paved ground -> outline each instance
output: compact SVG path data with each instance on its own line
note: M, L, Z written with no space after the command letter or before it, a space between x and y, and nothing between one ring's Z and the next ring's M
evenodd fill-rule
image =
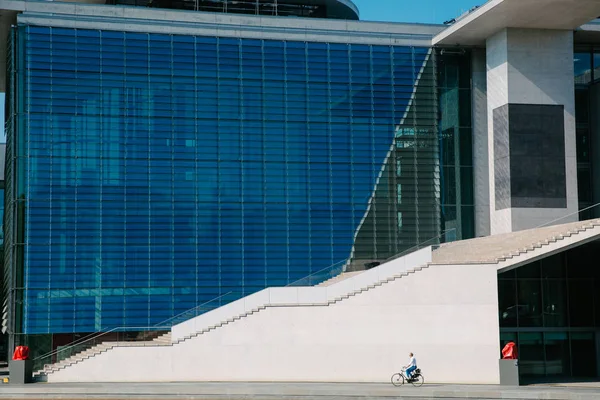
M350 399L354 400L401 399L455 399L459 398L480 399L575 399L579 400L592 399L600 399L600 385L596 383L587 383L563 386L551 385L540 385L511 388L492 386L426 385L420 388L408 386L397 388L389 384L375 384L271 383L180 383L124 384L120 383L110 384L55 384L39 383L22 386L4 384L0 386L0 399L101 399L112 400L116 399L151 400L157 399L172 400L188 399L209 400L333 400Z

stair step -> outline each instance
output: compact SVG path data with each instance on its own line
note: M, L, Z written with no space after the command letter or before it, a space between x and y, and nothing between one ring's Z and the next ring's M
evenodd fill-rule
M229 324L268 308L268 305L263 305L239 315L231 317L218 324L210 326L192 334L187 335L177 340L173 341L171 332L166 333L148 341L140 342L117 342L101 343L58 363L45 366L43 370L37 372L36 374L40 376L56 372L75 364L83 362L88 359L117 347L167 346L171 346L180 343ZM333 304L345 300L369 290L375 289L395 280L407 277L429 267L429 265L425 265L412 268L403 272L378 281L360 289L352 291L346 294L329 301L327 304ZM329 282L334 280L340 276L330 279ZM355 272L352 276L357 275ZM358 273L363 273L363 270Z

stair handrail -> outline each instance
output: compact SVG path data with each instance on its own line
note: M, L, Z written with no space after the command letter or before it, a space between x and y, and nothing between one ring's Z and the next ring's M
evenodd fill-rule
M154 330L158 331L163 329L167 330L171 327L156 326L148 327L131 327L117 327L110 329L106 331L99 331L92 334L88 335L88 339L84 340L79 339L73 342L68 345L39 356L33 359L33 361L52 356L82 344L98 338L111 333L121 330L138 330L142 331L147 330L147 331Z
M387 262L395 260L404 256L414 251L419 250L423 247L422 246L432 241L433 240L438 239L445 235L446 233L458 230L455 228L451 228L449 229L444 231L437 236L431 238L416 245L397 254L385 260L385 262Z
M75 346L79 344L84 343L89 339L89 340L93 339L93 335L94 336L104 331L96 331L98 332L91 333L76 340L68 344L70 345L67 346ZM33 359L33 361L49 356L53 355L54 354L52 353L56 351L52 351L51 352L41 355ZM117 329L119 328L115 328L113 329Z
M316 275L325 271L328 270L332 269L344 263L348 262L348 258L341 260L336 263L322 269L314 272L304 277L290 283L285 286L286 287L294 286L293 285L306 279L308 279L314 275Z
M186 314L233 293L235 291L231 291L214 298L197 306L191 308L152 326L140 327L130 327L126 326L122 327L115 327L108 330L100 330L85 336L74 341L64 347L52 351L34 358L33 362L43 358L50 357L103 336L120 330L129 330L129 331L137 329L142 330L162 330L160 329L170 330L172 326L166 324L174 319ZM348 261L347 258L320 270L312 273L302 278L285 286L287 287L329 269Z
M115 327L108 330L101 330L80 338L66 346L35 358L34 361L43 358L57 354L63 351L96 339L99 337L121 330L133 330L137 329L144 330L159 330L163 328L167 330L171 328L170 325L164 325L173 319L202 307L234 292L231 291L222 295L221 295L172 317L152 326L142 327Z
M541 225L535 227L534 229L542 228L559 221L572 216L596 207L600 205L600 201L599 203L597 203L587 207L563 216L559 218L552 220L549 221ZM580 221L578 222L582 222L584 221ZM594 219L596 218L591 218Z
M224 297L233 293L235 292L231 291L230 291L226 293L201 304L192 308L167 319L155 325L158 326L164 325L173 320L185 314L187 314L191 312L196 310Z

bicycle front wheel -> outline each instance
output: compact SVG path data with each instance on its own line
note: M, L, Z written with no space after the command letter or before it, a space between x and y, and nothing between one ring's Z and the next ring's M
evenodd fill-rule
M391 379L391 383L396 387L401 386L404 384L404 378L402 374L400 373L396 373L392 375Z
M421 375L417 375L419 376L416 376L412 379L411 380L412 385L416 387L419 387L423 385L424 383L424 377Z

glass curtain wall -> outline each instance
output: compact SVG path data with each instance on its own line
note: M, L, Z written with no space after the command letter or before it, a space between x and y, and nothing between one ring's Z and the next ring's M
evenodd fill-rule
M13 348L14 343L10 343L10 339L14 337L17 327L22 325L22 300L23 290L17 289L23 287L22 276L22 240L17 235L16 228L17 224L15 219L18 215L22 215L22 204L23 197L17 194L17 184L14 172L14 161L17 155L14 143L17 122L15 118L18 100L16 93L19 85L17 81L18 48L16 30L12 28L7 45L7 86L5 109L6 122L5 181L3 227L4 241L2 295L2 331L9 335L8 350ZM21 219L19 225L24 224ZM7 358L12 355L7 354Z
M359 225L352 254L352 260L349 270L360 270L386 260L405 251L415 250L421 245L430 245L440 242L440 211L439 149L437 129L438 121L433 117L439 112L435 93L436 71L436 56L431 52L427 57L421 68L414 71L416 77L414 90L409 99L408 105L403 114L396 117L397 124L394 128L394 139L381 170L365 217Z
M12 98L18 121L11 138L16 187L10 196L14 217L9 228L13 253L9 266L23 275L23 286L15 287L23 306L23 322L15 321L17 331L28 334L90 332L115 326L149 326L230 291L242 296L269 286L281 286L350 258L356 237L401 124L415 131L437 125L435 107L425 108L406 119L416 81L431 55L429 48L294 42L18 26L19 61L23 63L14 76L21 98ZM416 145L404 155L407 166L417 165L422 149ZM435 81L431 72L418 86L434 99ZM419 183L436 187L435 168ZM417 237L418 219L404 234ZM435 220L439 209L430 206L427 219Z
M600 243L594 242L572 250L538 261L499 275L499 312L502 346L509 341L515 341L518 345L521 375L526 379L550 379L554 377L597 377L597 360L596 337L600 324L600 273L596 265L597 254L600 249Z
M440 152L441 210L442 229L446 241L474 238L474 207L473 172L471 78L471 55L468 50L458 49L446 49L440 51L438 58L438 86L440 110L439 139Z
M600 47L584 46L578 46L574 55L575 82L576 130L577 162L579 209L587 209L600 201L600 165L596 160L596 155L600 153L600 121L598 117L600 109ZM600 207L594 207L581 213L580 218L585 219L596 218L600 216Z

